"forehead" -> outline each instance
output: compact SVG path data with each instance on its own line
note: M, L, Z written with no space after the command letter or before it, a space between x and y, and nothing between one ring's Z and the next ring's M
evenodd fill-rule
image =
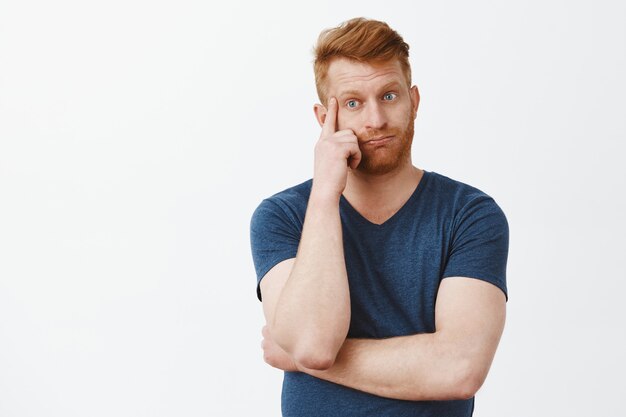
M395 82L405 87L406 81L402 68L398 60L387 61L378 63L366 63L354 61L344 58L340 58L332 61L329 66L327 74L328 92L331 96L339 95L342 91L349 90L366 91L370 89L375 89Z

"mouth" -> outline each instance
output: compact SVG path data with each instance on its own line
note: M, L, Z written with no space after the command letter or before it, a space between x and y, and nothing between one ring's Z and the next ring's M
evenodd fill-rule
M364 145L371 146L378 146L383 145L391 141L394 137L395 136L383 136L385 137L380 137L371 139L365 142Z

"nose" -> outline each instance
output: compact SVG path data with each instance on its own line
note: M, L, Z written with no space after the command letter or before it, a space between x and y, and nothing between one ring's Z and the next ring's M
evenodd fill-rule
M365 117L364 124L365 129L381 129L385 127L386 123L386 117L385 112L380 103L376 101L371 101L367 103L363 116Z

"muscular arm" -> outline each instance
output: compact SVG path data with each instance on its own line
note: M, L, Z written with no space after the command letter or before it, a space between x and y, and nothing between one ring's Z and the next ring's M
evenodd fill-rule
M497 287L480 280L460 277L444 279L440 285L436 307L436 332L429 334L422 334L378 340L345 339L350 323L350 300L345 265L338 204L348 167L357 167L360 156L354 133L347 131L335 132L336 102L333 102L332 123L326 122L316 149L316 171L296 258L276 265L260 282L267 324L265 329L263 346L266 361L273 366L286 370L299 370L320 378L385 397L412 400L435 400L469 398L478 390L487 374L503 329L505 310L505 296Z
M266 305L266 317L275 341L300 364L308 368L325 369L331 365L347 334L350 320L350 302L347 276L344 258L338 202L319 199L312 195L307 210L301 242L291 271L273 309ZM265 299L270 292L265 289L262 281L261 289Z
M505 298L501 290L489 283L475 279L457 277L443 279L438 294L436 308L436 332L383 339L346 339L333 366L326 370L312 370L298 365L298 370L329 381L384 397L407 400L440 400L463 399L472 397L483 383L490 366L503 329L505 318ZM280 352L275 351L271 354L274 366L288 363L288 357L284 356L280 362ZM266 353L272 348L270 341Z
M349 166L356 167L360 159L360 152L355 134L350 130L336 131L337 101L331 100L315 153L315 172L301 237L295 261L279 267L279 271L270 271L269 275L280 275L277 285L273 277L265 277L261 282L266 319L274 341L301 366L312 369L326 369L331 366L346 337L350 321L350 296L343 247L342 230L339 209L340 196L345 186Z

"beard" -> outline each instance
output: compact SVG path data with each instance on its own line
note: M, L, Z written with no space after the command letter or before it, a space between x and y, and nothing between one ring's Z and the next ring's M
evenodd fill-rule
M372 175L383 175L393 171L402 166L410 160L411 149L414 133L414 121L410 116L407 126L403 129L398 128L388 129L377 129L368 131L366 135L357 136L361 153L361 160L357 168L357 170L365 174ZM386 145L368 149L363 143L373 138L387 136L394 136L394 139Z

